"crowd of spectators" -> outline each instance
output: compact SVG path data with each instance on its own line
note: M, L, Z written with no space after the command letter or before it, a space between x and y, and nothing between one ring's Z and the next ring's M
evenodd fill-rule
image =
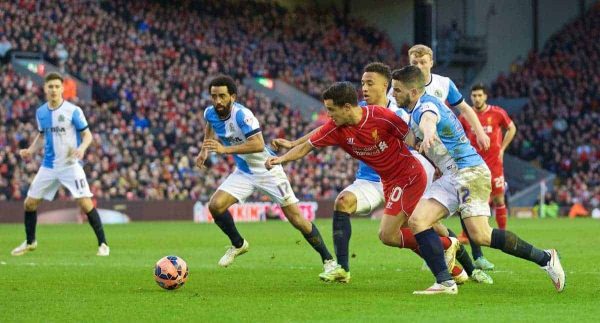
M520 114L513 118L519 130L509 150L510 153L525 159L535 161L544 168L557 174L556 199L561 206L569 206L579 202L590 210L600 207L600 42L594 40L600 39L600 4L597 4L585 15L568 24L551 38L540 53L530 53L527 59L521 64L515 64L510 75L500 75L492 87L493 95L497 97L528 97L528 103Z
M280 78L316 97L326 85L335 80L359 81L362 65L378 59L394 66L406 63L405 55L398 56L384 34L333 9L285 9L271 2L189 1L87 1L65 0L49 3L32 0L0 2L0 45L4 55L10 50L38 51L63 70L78 76L93 86L94 101L81 102L97 142L86 155L86 168L92 190L99 198L124 199L207 199L234 164L231 157L211 157L212 166L206 171L193 168L193 159L202 140L204 130L203 109L210 104L206 86L211 77L221 72L234 76L239 81L248 76L263 76ZM586 16L569 25L550 40L542 52L531 55L507 76L501 75L492 87L494 96L529 97L529 104L514 120L520 129L509 152L529 160L537 160L543 167L559 174L558 198L565 203L600 201L598 187L600 80L600 43L589 41L600 37L600 11L597 6ZM41 158L27 164L16 156L17 149L26 147L35 133L34 110L43 100L42 89L4 65L0 67L0 199L23 199ZM352 181L356 163L338 150L328 149L286 167L294 189L301 199L331 198ZM277 102L241 86L238 101L252 109L262 125L266 142L275 137L296 138L318 125L304 119L290 105Z
M210 25L195 26L186 24L197 20L200 12L156 4L131 5L127 2L106 3L63 1L56 5L39 4L35 0L0 4L5 27L1 32L10 39L17 50L42 51L47 58L94 85L94 102L81 102L95 137L95 142L86 155L85 166L93 192L98 198L127 199L207 199L234 166L231 156L211 157L212 167L205 171L193 168L193 161L202 140L204 131L203 109L211 103L205 86L212 77L225 69L239 80L249 74L257 74L256 63L248 65L252 57L224 58L224 52L215 52L224 41L208 46L208 40L195 44L186 37L193 37L195 28L204 28L213 32L220 29ZM0 90L2 133L0 140L0 154L2 178L0 182L0 199L23 199L42 156L28 164L17 157L17 149L26 147L36 134L34 115L35 109L43 100L42 90L29 80L16 74L9 66L1 66L2 86ZM311 156L307 160L285 166L297 195L303 199L332 198L352 181L356 163L335 149L328 149ZM266 143L276 137L297 138L317 125L303 119L297 110L268 98L242 86L239 90L238 101L251 108L264 128L263 133ZM231 18L230 8L223 8L215 1L211 10L223 10L223 19ZM175 24L172 19L163 19L165 9L182 17ZM63 63L59 52L64 49L68 52ZM268 75L279 75L277 70L271 70ZM58 197L66 197L62 189ZM208 38L208 33L197 33ZM35 18L30 13L37 10Z

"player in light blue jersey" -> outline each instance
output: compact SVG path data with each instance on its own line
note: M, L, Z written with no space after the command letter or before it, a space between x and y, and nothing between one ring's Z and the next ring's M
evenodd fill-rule
M242 203L257 190L267 195L275 202L280 205L286 217L294 227L302 233L305 238L320 255L325 268L338 265L330 254L316 226L302 216L297 204L298 200L292 190L288 179L281 166L267 170L264 165L267 158L275 155L265 145L258 121L250 110L235 101L237 96L237 87L234 80L228 76L221 75L214 78L208 85L213 104L205 110L204 115L206 122L204 143L196 161L197 167L203 167L210 151L220 154L232 154L236 162L237 169L228 176L211 198L208 207L215 222L229 238L232 245L218 262L219 266L228 267L236 257L247 252L249 247L248 241L239 234L228 208L235 203Z
M337 197L334 205L333 224L333 235L336 257L341 268L332 267L320 274L320 278L325 281L349 282L350 278L349 261L349 244L352 231L351 227L350 216L355 214L362 215L367 215L383 206L385 197L380 177L377 172L363 162L359 161L359 165L354 182L343 190ZM366 99L358 104L362 106L373 105L382 106L394 111L408 124L409 114L403 109L398 109L393 97L385 96L391 80L391 70L389 66L379 62L374 62L365 66L361 81L363 98ZM384 244L394 247L411 248L407 242L412 240L412 234L408 228L399 228L381 223L379 237ZM272 145L275 149L284 148L290 149L306 141L314 131L299 139L292 141L280 138L273 140ZM459 272L456 278L464 282L471 276L476 282L491 282L491 278L484 273ZM428 183L432 182L435 169L424 157L417 152L412 152L423 166L428 178ZM462 260L471 262L467 254L467 260Z
M43 199L51 201L61 185L67 188L75 199L81 210L87 214L88 220L96 235L98 242L98 256L108 256L110 251L106 241L101 219L91 199L92 195L89 188L84 170L81 165L81 160L92 141L92 135L89 129L88 124L81 108L63 99L63 77L57 73L49 73L44 80L44 91L48 102L39 107L36 112L36 119L39 132L30 147L19 151L20 156L25 159L31 159L43 145L44 149L44 157L40 168L29 188L24 204L26 240L10 253L14 256L19 256L36 249L37 245L36 235L37 209Z
M485 132L473 109L468 105L454 83L450 78L433 73L431 70L434 64L433 53L432 49L426 45L416 44L410 48L408 52L410 64L419 68L423 74L426 82L425 89L426 93L437 98L452 107L456 107L471 126L475 135L476 142L483 151L487 151L490 146L490 138ZM480 247L473 243L471 243L474 258L476 258L475 264L480 269L489 269L495 266L484 257ZM468 239L467 235L463 232L460 237L462 239ZM456 236L451 230L450 236ZM461 257L457 254L457 258Z
M531 261L537 264L549 274L557 291L564 290L565 276L556 249L543 250L538 249L509 231L492 229L487 221L490 213L488 201L491 190L490 172L483 160L475 151L468 140L460 123L457 118L442 101L425 93L425 79L418 67L408 66L393 72L392 83L394 96L399 106L405 106L411 114L410 127L413 135L407 136L407 144L416 145L444 174L427 189L409 220L409 225L416 237L420 251L436 279L436 283L426 290L414 292L417 294L458 294L458 288L448 272L438 235L431 226L442 219L459 211L462 219L472 238L477 244L501 250L505 253Z

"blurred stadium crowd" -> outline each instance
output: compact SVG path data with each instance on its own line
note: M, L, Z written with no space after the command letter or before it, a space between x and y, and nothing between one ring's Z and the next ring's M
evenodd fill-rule
M92 85L94 101L81 103L95 137L95 144L87 151L85 167L93 193L99 198L118 199L207 199L235 164L230 156L212 156L210 169L200 170L193 166L193 160L202 141L204 129L203 109L211 103L206 86L212 77L221 71L240 80L247 76L278 77L316 97L327 84L342 79L358 82L364 65L373 60L383 61L394 67L407 64L406 55L397 55L386 35L360 21L345 18L333 9L325 12L309 9L290 11L274 4L243 2L232 4L226 1L179 2L176 6L167 2L123 1L88 2L65 0L50 3L23 0L0 3L0 59L0 169L0 200L22 200L42 158L28 164L16 156L17 149L27 147L36 134L34 112L43 99L43 91L30 80L16 74L6 62L11 51L38 51L50 61ZM600 202L600 133L598 129L600 122L600 43L588 39L600 39L600 11L597 5L588 15L566 26L548 42L542 51L513 66L510 75L500 75L492 85L492 97L526 97L530 100L521 114L512 116L519 131L508 152L557 173L559 180L554 198L564 207L576 202L595 208ZM297 196L302 199L331 198L353 181L357 163L340 151L331 148L312 155L308 159L285 166ZM237 100L251 109L262 124L265 143L276 137L296 138L315 128L316 122L304 119L287 103L274 102L250 89L240 87ZM59 198L66 198L64 191L59 191Z

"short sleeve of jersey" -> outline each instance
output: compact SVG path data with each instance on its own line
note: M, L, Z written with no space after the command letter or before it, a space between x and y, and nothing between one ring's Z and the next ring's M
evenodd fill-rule
M506 129L512 122L512 121L505 110L501 108L498 108L498 112L499 122L502 128Z
M83 131L88 128L88 124L86 119L81 108L77 107L73 112L72 118L72 122L76 130L80 132Z
M397 113L399 112L393 112L389 110L385 109L381 109L380 112L383 118L390 122L389 127L391 132L395 134L398 137L404 139L408 132L408 127L407 122L402 119Z
M317 148L337 145L339 142L337 139L337 133L336 131L337 127L331 119L326 123L315 133L309 138L309 142L312 146Z
M237 111L235 118L236 118L236 122L242 132L246 138L248 138L260 132L261 130L258 121L251 111L247 109L241 109Z
M402 108L397 108L399 109L395 110L395 114L401 118L404 122L408 124L410 119L410 115Z
M448 102L451 106L455 106L459 104L463 101L463 97L452 80L449 80L449 87L447 100Z
M436 105L429 102L425 102L420 106L418 110L413 112L413 117L416 123L420 124L422 116L426 113L432 113L436 115L437 119L436 124L440 122L441 121L440 112L437 106Z
M36 114L36 119L38 130L41 133L43 133L43 129L41 125L41 123L39 117L39 111L37 111Z

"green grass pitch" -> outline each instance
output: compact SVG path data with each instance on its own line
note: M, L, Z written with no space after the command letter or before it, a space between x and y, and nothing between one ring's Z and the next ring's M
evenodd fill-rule
M496 264L496 271L491 272L495 285L465 284L456 296L414 296L411 291L428 287L433 282L430 273L420 270L422 262L411 252L383 246L377 239L378 221L358 219L352 222L351 261L352 280L350 284L325 284L317 279L322 269L318 256L288 223L278 222L239 224L240 233L250 242L250 252L242 256L229 268L219 268L216 263L226 249L227 240L215 225L180 222L154 222L104 226L111 249L111 257L96 257L95 236L88 225L42 225L38 227L38 250L20 257L10 257L10 250L23 240L23 225L0 225L0 322L130 321L161 321L172 320L200 322L302 322L306 321L373 322L422 321L467 322L475 321L512 322L597 321L600 316L600 221L590 219L526 220L509 219L509 228L525 239L543 248L558 247L567 275L567 288L558 295L546 274L535 265L485 248L486 257ZM153 280L153 266L158 259L172 253L187 261L191 272L187 284L177 291L161 290ZM332 253L331 220L318 220L318 225ZM457 231L459 226L455 218L445 222Z

